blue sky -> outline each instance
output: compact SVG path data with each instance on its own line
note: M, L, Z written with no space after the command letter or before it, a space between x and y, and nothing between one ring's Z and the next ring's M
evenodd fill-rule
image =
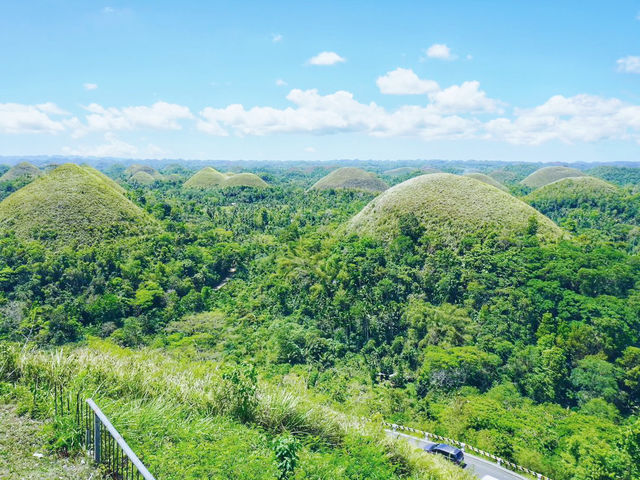
M237 159L397 159L420 158L567 161L640 160L640 1L523 2L505 1L433 2L424 1L224 2L96 2L88 1L1 2L0 7L0 155L60 154L160 158Z

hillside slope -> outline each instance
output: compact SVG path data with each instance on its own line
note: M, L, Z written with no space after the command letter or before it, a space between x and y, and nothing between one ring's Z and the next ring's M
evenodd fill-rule
M84 245L96 244L106 239L140 232L153 223L151 217L125 197L109 182L89 169L73 164L65 164L14 193L0 203L0 230L14 230L18 237L25 239L40 239L49 244L62 245L74 242Z
M427 235L449 244L456 244L467 234L485 235L492 230L504 235L524 230L533 216L538 222L538 234L542 238L555 240L563 236L562 230L550 220L522 201L504 192L472 178L443 173L416 177L393 187L374 199L359 213L353 218L349 225L351 231L385 239L389 239L399 234L401 217L415 216Z
M33 179L39 177L44 173L42 171L33 165L27 162L22 162L11 168L0 177L0 181L11 181L22 178L29 178Z
M587 175L583 172L573 168L558 166L553 166L551 167L544 167L534 172L521 181L520 183L526 186L534 189L539 188L562 178L571 177L577 177Z
M365 191L378 192L386 190L389 186L377 177L374 173L368 172L359 168L351 167L343 167L333 171L314 184L310 189L317 190L346 189L365 190Z
M218 171L211 167L205 167L197 172L185 182L183 186L186 188L197 189L206 189L218 187L225 181L226 175Z
M509 190L505 186L493 178L487 175L480 173L469 173L464 176L475 179L504 191L506 192Z

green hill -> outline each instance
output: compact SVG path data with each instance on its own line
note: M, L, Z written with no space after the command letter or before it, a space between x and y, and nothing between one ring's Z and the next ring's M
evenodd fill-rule
M475 179L487 184L495 187L506 192L508 189L503 185L490 176L480 173L469 173L464 175Z
M0 181L11 181L22 178L29 178L34 179L42 175L44 173L42 171L33 165L27 162L22 162L11 168L0 177Z
M502 169L498 169L488 173L488 176L492 178L500 183L504 185L507 184L513 184L517 182L520 178L517 173L507 170Z
M125 170L125 174L130 177L134 175L139 172L145 172L153 177L157 177L160 173L152 167L145 165L133 164Z
M234 187L239 186L246 187L261 188L268 187L268 184L262 179L258 176L252 173L241 173L237 174L234 174L226 177L222 183L221 187Z
M554 166L550 167L544 167L534 172L521 181L522 184L533 189L538 188L563 178L572 177L577 177L587 175L583 172L573 168L558 166Z
M333 171L314 184L310 189L319 190L342 189L352 189L369 191L374 192L380 192L387 189L388 185L377 177L374 173L368 172L359 168L351 167L343 167Z
M613 196L616 196L620 191L615 185L600 179L589 176L583 176L581 177L570 177L561 179L544 186L536 190L525 197L525 200L537 208L547 208L551 205L560 206L570 206L577 207L589 204L597 204Z
M120 193L125 194L126 190L120 185L111 178L105 174L93 167L86 165L80 165L84 170L91 173L99 179L105 182Z
M184 188L201 189L208 189L220 186L226 180L226 175L218 171L211 167L205 167L196 173L184 183Z
M83 167L73 164L65 164L19 190L8 197L0 203L0 230L13 230L20 239L39 239L52 246L61 246L76 242L82 245L90 245L124 235L139 233L151 225L153 221L146 213L129 200L107 180L90 168Z
M146 186L153 184L157 180L153 176L145 171L137 171L130 179L131 182Z
M426 233L448 244L456 244L467 234L484 235L490 231L496 231L501 235L506 235L526 228L532 217L537 218L539 236L544 239L557 239L563 236L562 230L553 222L522 201L504 192L472 178L444 173L437 173L416 177L391 188L373 200L359 213L353 218L349 225L351 231L389 240L399 233L401 218L414 215Z

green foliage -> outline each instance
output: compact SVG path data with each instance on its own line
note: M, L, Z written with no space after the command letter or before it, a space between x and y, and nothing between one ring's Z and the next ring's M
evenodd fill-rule
M298 455L301 445L295 438L289 435L283 435L276 437L273 441L273 448L275 456L276 465L279 471L278 480L286 480L292 476L298 462Z

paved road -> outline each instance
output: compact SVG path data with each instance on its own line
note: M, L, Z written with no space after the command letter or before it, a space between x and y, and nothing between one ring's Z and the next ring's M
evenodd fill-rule
M466 465L465 468L473 472L475 476L482 480L528 480L527 478L497 465L497 464L476 456L464 452ZM386 429L385 432L390 436L394 438L403 438L421 448L434 443L413 436Z

